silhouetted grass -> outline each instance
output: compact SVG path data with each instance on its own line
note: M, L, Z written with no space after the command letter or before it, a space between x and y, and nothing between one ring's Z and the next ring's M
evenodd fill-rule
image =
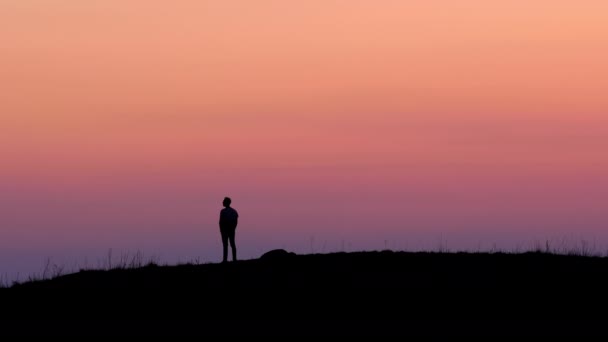
M240 336L259 335L336 336L485 336L571 336L576 337L606 334L608 295L608 258L595 253L592 247L564 251L545 241L524 253L502 251L495 247L483 252L400 252L386 251L296 255L287 255L222 264L202 264L198 261L174 266L160 266L136 255L110 256L102 269L57 276L49 265L51 279L17 284L9 290L15 298L35 298L39 301L21 314L11 314L12 319L25 327L46 325L51 328L71 322L70 330L109 332L123 336L130 334L162 336L189 335ZM22 303L5 312L15 312L24 307ZM56 307L67 307L66 313L57 314ZM56 291L31 291L27 289L52 289Z
M10 280L7 274L2 275L1 273L0 275L0 288L7 288L11 286Z
M440 237L435 250L424 251L426 250L413 251L414 253L432 253L447 254L451 253L490 254L509 254L513 255L531 253L540 254L587 257L608 257L608 251L600 251L594 242L582 239L573 244L565 239L551 241L547 240L535 240L525 249L521 246L509 249L498 248L494 244L490 249L484 250L480 248L476 250L450 250L447 240ZM144 267L170 266L161 262L160 257L153 255L147 257L141 250L133 253L125 252L115 255L112 249L109 249L105 259L98 259L95 267L89 267L86 261L84 266L68 268L64 265L56 264L49 257L45 261L41 273L33 273L27 276L25 283L37 282L51 280L69 274L91 271L132 270ZM24 283L18 280L11 280L7 274L0 276L0 288ZM172 266L188 266L204 264L199 257L182 263L178 263ZM311 254L318 254L314 246L314 237L311 237L310 244ZM324 253L327 244L325 241L319 252ZM345 253L344 249L334 253ZM396 252L412 252L412 251L402 250ZM386 247L383 251L392 251ZM383 244L388 247L388 241ZM341 245L344 247L344 240Z

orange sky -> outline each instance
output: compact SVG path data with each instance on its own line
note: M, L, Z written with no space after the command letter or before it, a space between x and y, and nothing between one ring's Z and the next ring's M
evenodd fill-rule
M532 205L578 208L577 217L593 216L595 233L608 219L594 213L606 204L599 194L606 184L608 133L608 2L599 0L461 1L323 0L296 1L262 0L184 0L180 1L130 0L83 1L0 0L0 155L3 161L0 184L7 194L19 193L23 202L4 197L8 208L27 208L31 214L43 209L26 195L54 200L70 197L77 204L104 190L120 198L129 189L155 189L163 182L157 194L192 195L189 191L220 197L231 191L254 202L258 211L269 210L255 195L261 191L295 201L299 192L307 194L298 203L315 209L320 221L332 212L309 203L326 191L342 194L363 187L373 196L392 198L419 185L417 196L446 199L419 203L416 210L448 214L454 210L454 197L441 197L442 191L475 197L474 204L489 203L486 212L509 216L509 210ZM19 217L0 219L11 236L44 230L36 220L19 226ZM384 203L363 199L346 207L354 211ZM75 229L60 214L55 220L69 236ZM501 195L525 185L511 202L500 202ZM538 222L564 221L539 209ZM485 220L461 217L462 225L485 226ZM196 224L215 221L215 212L211 212ZM132 234L144 230L146 215ZM386 215L372 210L366 217L373 222L374 215ZM119 214L112 223L129 223ZM437 229L447 220L439 220L431 225ZM185 216L196 217L195 205Z
M608 7L605 1L447 1L180 1L170 6L161 1L55 1L2 1L0 37L3 41L0 67L2 103L2 127L12 135L35 134L39 140L81 132L94 135L104 129L112 129L112 134L145 135L141 138L155 140L172 128L180 136L182 128L197 128L201 135L228 134L227 129L244 130L256 136L291 130L305 134L311 127L329 127L333 134L344 122L358 130L371 130L370 124L461 123L468 120L498 123L505 121L549 122L565 130L572 122L591 125L604 124L608 99L602 91L608 87L608 24L604 17ZM310 146L316 153L320 146Z

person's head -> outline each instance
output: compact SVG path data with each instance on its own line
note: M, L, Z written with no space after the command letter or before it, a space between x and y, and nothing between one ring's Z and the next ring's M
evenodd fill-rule
M229 197L225 197L223 201L223 206L226 207L230 207L232 201L231 200Z

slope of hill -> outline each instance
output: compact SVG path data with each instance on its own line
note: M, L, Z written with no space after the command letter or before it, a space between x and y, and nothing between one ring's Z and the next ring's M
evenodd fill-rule
M45 335L53 334L128 335L211 335L374 336L394 335L431 336L589 336L606 335L608 292L608 258L556 255L541 253L508 254L462 253L413 253L384 251L372 252L301 255L278 253L259 259L226 264L187 265L166 267L154 266L106 271L84 271L51 280L21 284L3 292L5 299L4 321L16 332Z

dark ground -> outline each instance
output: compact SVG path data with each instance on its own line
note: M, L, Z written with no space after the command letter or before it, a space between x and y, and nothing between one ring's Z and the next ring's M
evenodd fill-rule
M319 255L281 256L222 265L216 264L164 267L152 266L131 270L86 271L47 281L22 284L0 292L2 303L0 332L5 336L19 335L167 336L194 335L248 336L259 335L328 337L333 336L444 336L529 337L540 336L573 337L608 336L608 258L551 255L542 253L503 254L363 252Z

